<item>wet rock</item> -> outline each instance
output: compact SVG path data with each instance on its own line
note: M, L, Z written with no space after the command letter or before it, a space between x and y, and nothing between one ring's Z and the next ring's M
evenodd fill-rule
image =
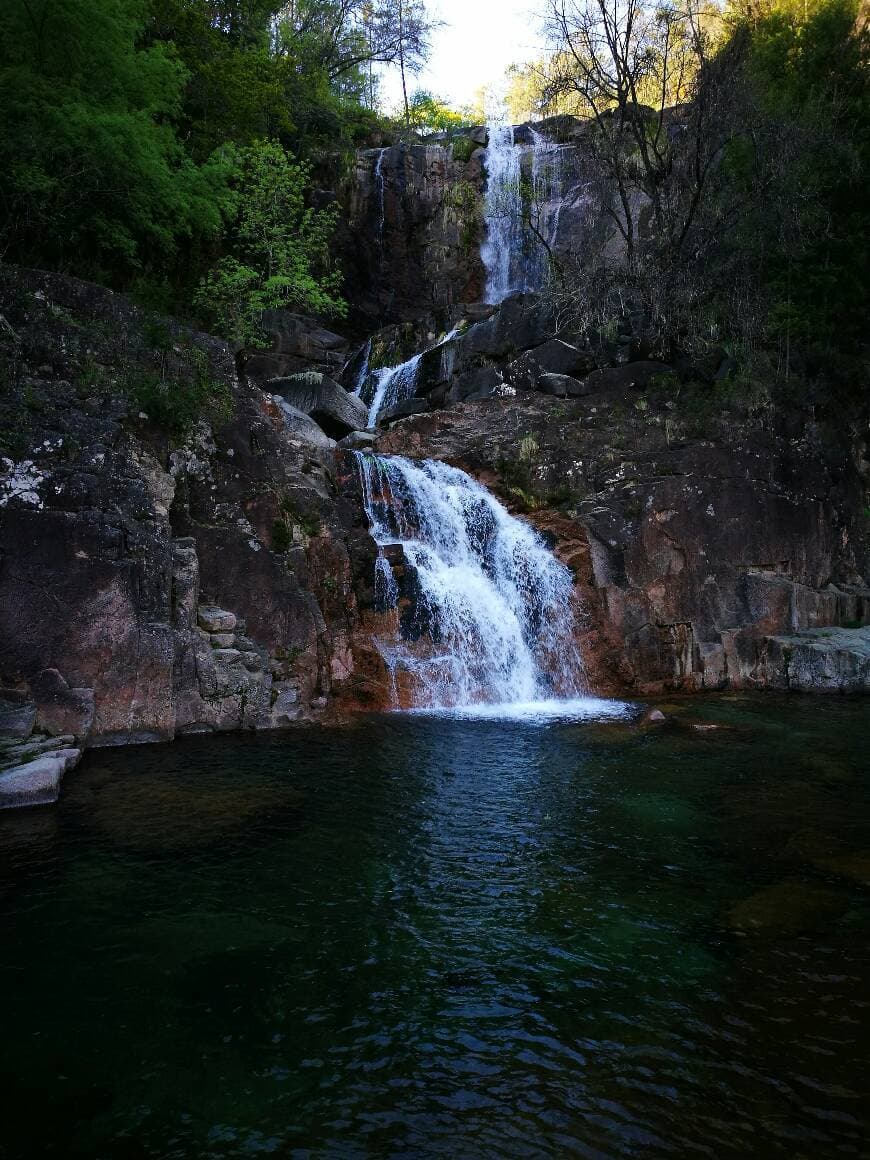
M650 709L643 717L641 721L641 725L662 725L667 723L668 719L664 713L658 709Z
M864 886L870 887L870 850L862 850L814 858L814 865L825 872L854 881Z
M839 916L847 908L844 900L824 888L795 880L778 883L759 891L731 908L727 917L730 927L738 933L764 935L775 937L794 937L806 931L817 929Z
M382 411L378 418L378 425L386 426L408 417L425 413L429 411L429 404L426 399L418 398L413 398L398 403Z
M331 378L318 372L311 372L267 381L266 387L272 394L280 396L286 404L310 417L332 438L341 439L353 431L366 428L368 415L366 407L358 397L352 395Z

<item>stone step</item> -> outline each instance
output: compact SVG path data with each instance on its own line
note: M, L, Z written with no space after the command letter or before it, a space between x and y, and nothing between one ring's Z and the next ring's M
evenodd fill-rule
M58 801L61 779L68 770L75 767L81 759L81 750L77 748L61 748L44 753L29 761L16 765L0 774L0 809L19 808L49 804Z

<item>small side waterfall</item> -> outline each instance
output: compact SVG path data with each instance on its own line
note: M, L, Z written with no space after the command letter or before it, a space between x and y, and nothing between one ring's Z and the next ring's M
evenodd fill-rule
M384 238L386 215L385 186L385 179L383 171L384 160L390 149L382 147L377 156L374 169L374 178L378 192L378 203L379 225L378 237L380 245L384 245Z
M398 366L378 369L374 372L375 380L375 391L369 408L368 427L372 430L376 425L381 412L399 402L413 397L416 390L417 374L423 351Z
M445 346L455 338L459 332L459 327L455 327L431 347L430 347L397 366L381 368L374 371L374 390L369 404L368 427L372 430L377 424L379 415L385 410L403 401L413 398L417 388L418 373L422 359L431 352ZM365 395L362 382L356 393ZM367 365L366 374L370 374Z
M539 710L585 696L584 666L575 638L575 600L571 575L529 525L513 517L483 486L458 469L439 462L379 457L357 451L356 456L366 510L379 551L374 584L378 611L391 616L392 626L378 642L392 675L397 706L430 709L531 705Z

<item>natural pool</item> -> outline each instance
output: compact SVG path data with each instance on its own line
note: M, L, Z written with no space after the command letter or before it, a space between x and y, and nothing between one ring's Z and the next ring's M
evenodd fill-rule
M684 727L644 731L625 721L464 720L400 715L356 720L346 727L278 736L191 740L165 747L93 752L67 782L58 808L0 816L0 906L3 938L0 1156L87 1158L374 1157L774 1157L870 1156L870 705L865 701L725 696L673 706ZM688 721L725 726L699 732Z

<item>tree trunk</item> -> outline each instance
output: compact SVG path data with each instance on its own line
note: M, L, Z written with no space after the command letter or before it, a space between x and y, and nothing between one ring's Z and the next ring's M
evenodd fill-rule
M403 0L398 0L399 42L399 57L406 127L410 127L410 114L406 80L404 45L404 7Z

